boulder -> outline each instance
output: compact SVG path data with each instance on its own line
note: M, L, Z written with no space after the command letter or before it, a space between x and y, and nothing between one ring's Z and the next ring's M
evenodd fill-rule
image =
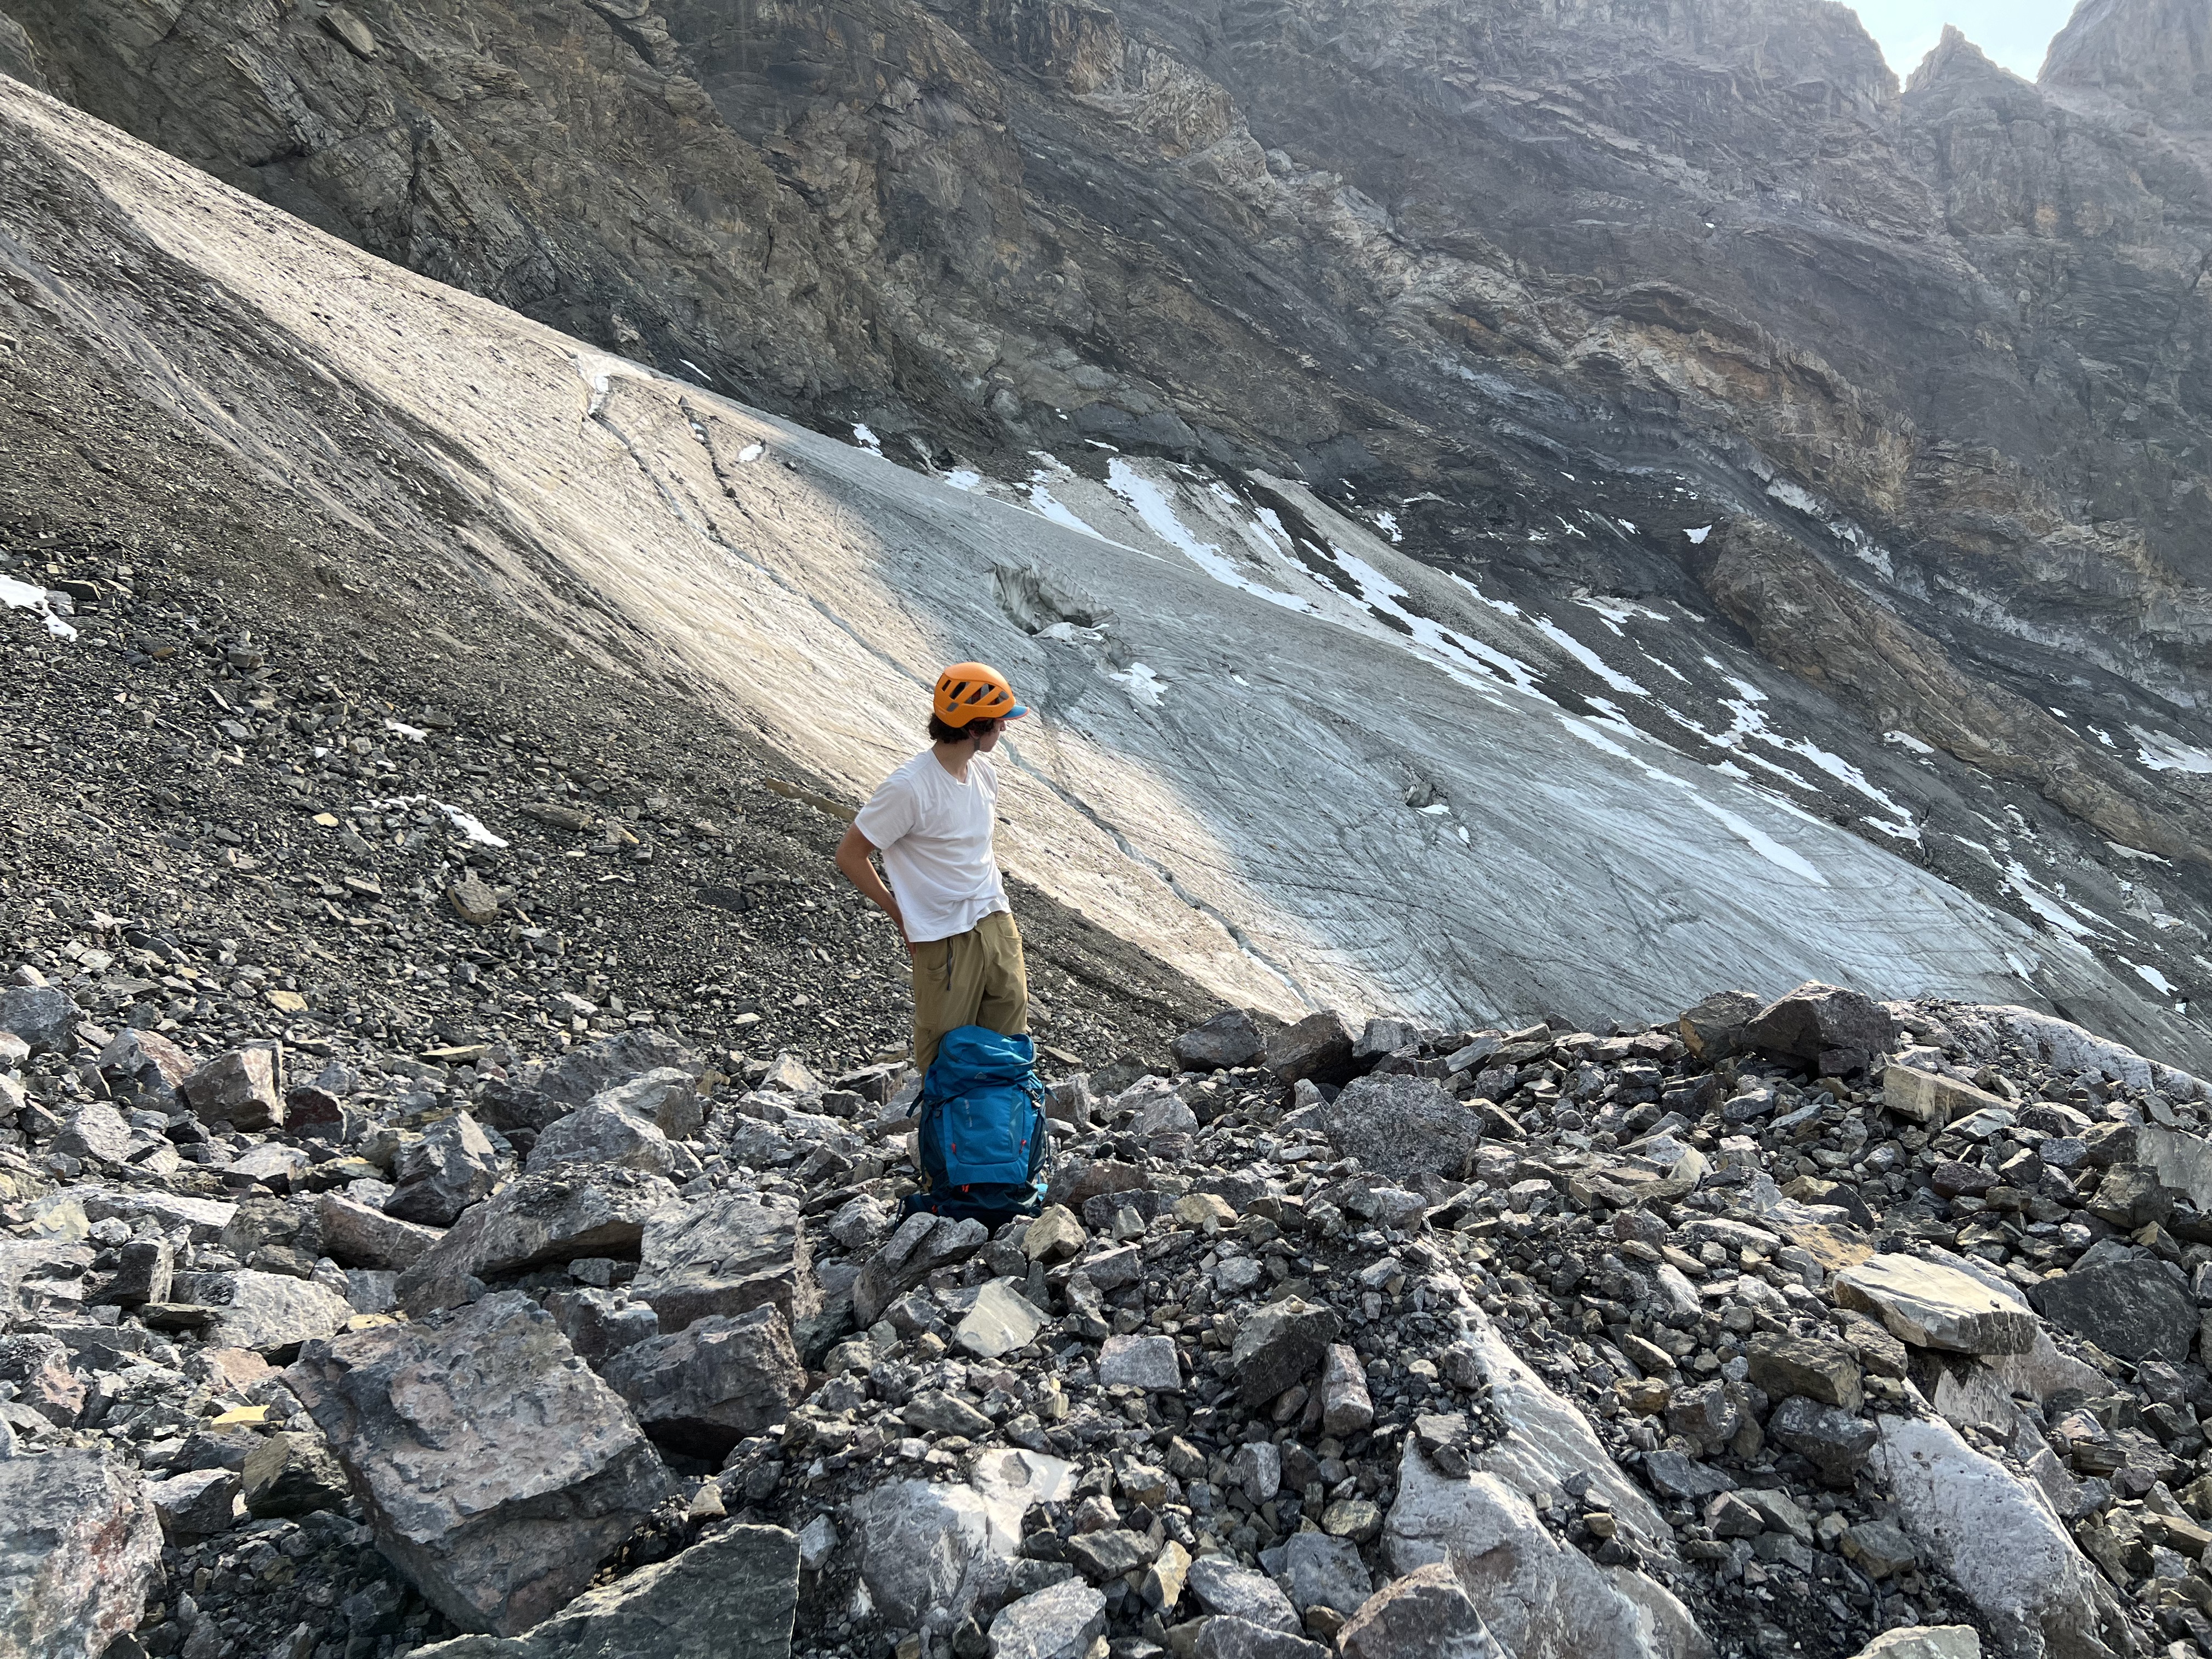
M1966 1084L1923 1069L1893 1063L1885 1067L1882 1077L1884 1106L1890 1112L1937 1129L1953 1121L1986 1109L2010 1109L2011 1103Z
M1855 1413L1864 1402L1861 1368L1850 1350L1839 1342L1763 1333L1752 1335L1747 1343L1749 1381L1771 1397L1804 1395Z
M146 1483L146 1495L154 1506L164 1535L173 1541L188 1542L230 1529L242 1486L238 1474L221 1467L191 1471Z
M567 1604L589 1583L600 1560L666 1495L667 1474L621 1398L575 1356L551 1319L520 1292L491 1295L461 1311L415 1323L380 1327L313 1344L284 1376L324 1433L362 1499L380 1551L440 1609L465 1629L512 1636Z
M631 1288L633 1297L654 1307L664 1332L676 1332L700 1317L739 1315L762 1304L773 1304L792 1322L815 1314L821 1297L810 1268L810 1250L796 1200L730 1189L667 1205L649 1217L641 1240L641 1268Z
M1367 1600L1372 1590L1370 1573L1354 1542L1316 1531L1297 1533L1261 1554L1261 1565L1273 1576L1286 1582L1291 1604L1302 1614L1317 1606L1349 1616Z
M1092 1644L1105 1629L1105 1600L1099 1591L1077 1580L1066 1580L1008 1604L994 1617L988 1631L991 1659L1085 1659Z
M661 1066L595 1096L591 1104L611 1107L653 1127L669 1140L690 1139L696 1136L705 1122L705 1112L697 1093L697 1080L692 1073L678 1067Z
M2033 1313L2014 1291L1998 1290L1980 1279L1954 1267L1901 1255L1879 1255L1837 1273L1834 1286L1838 1305L1877 1316L1893 1334L1916 1346L1974 1354L2023 1353L2033 1346L2039 1329Z
M660 1334L659 1317L650 1305L626 1301L625 1295L586 1287L552 1293L545 1305L579 1356L597 1368L601 1359Z
M1498 1640L1516 1659L1690 1659L1710 1650L1686 1609L1657 1582L1626 1567L1603 1567L1547 1530L1528 1498L1497 1475L1480 1471L1457 1479L1441 1474L1410 1444L1401 1458L1399 1491L1385 1524L1382 1547L1391 1571L1403 1577L1438 1564L1449 1567Z
M191 1055L157 1032L125 1029L101 1050L95 1063L112 1089L133 1091L153 1107L163 1107L198 1063Z
M409 1222L334 1190L319 1195L316 1213L326 1254L343 1265L386 1270L404 1270L435 1246L446 1236L440 1229Z
M1823 1076L1863 1070L1892 1048L1896 1039L1895 1020L1882 1005L1857 992L1812 981L1791 991L1761 1010L1743 1030L1742 1045L1768 1054L1813 1062Z
M1824 1484L1837 1489L1849 1489L1876 1442L1875 1426L1850 1413L1804 1396L1791 1396L1776 1406L1765 1429L1768 1438L1808 1459Z
M1321 1011L1274 1033L1267 1040L1264 1052L1264 1063L1281 1083L1290 1085L1305 1079L1322 1085L1340 1085L1350 1080L1356 1069L1352 1054L1355 1038L1341 1015L1334 1011Z
M1191 1659L1328 1659L1330 1650L1319 1644L1279 1630L1229 1615L1212 1615L1197 1623L1197 1633L1190 1646Z
M2087 1564L2039 1489L2011 1475L2002 1466L1970 1449L1948 1424L1939 1419L1881 1416L1874 1471L1888 1483L1899 1525L1984 1615L2006 1652L2047 1652L2058 1659L2085 1659L2106 1652L2099 1632L2112 1602L2100 1575Z
M1340 1153L1358 1158L1366 1170L1401 1181L1429 1174L1456 1181L1482 1140L1483 1120L1431 1079L1406 1073L1376 1073L1353 1079L1322 1112L1322 1128Z
M11 1033L23 1041L32 1055L47 1053L68 1054L74 1047L74 1030L82 1014L68 993L52 986L13 987L0 992L0 1031Z
M392 1172L397 1189L385 1203L385 1212L399 1219L438 1228L450 1227L468 1207L489 1196L501 1174L500 1156L470 1113L459 1111L427 1128L420 1138L404 1142L395 1157Z
M629 1403L641 1426L656 1442L684 1455L719 1461L741 1439L780 1423L805 1391L805 1379L787 1323L779 1309L764 1304L737 1316L709 1316L696 1320L672 1334L654 1336L622 1348L598 1367L605 1382Z
M864 1328L874 1323L890 1304L937 1268L966 1259L988 1242L988 1230L978 1220L943 1218L927 1212L919 1212L904 1218L884 1243L869 1258L853 1285L854 1319Z
M1185 1071L1205 1072L1252 1066L1264 1055L1267 1041L1249 1011L1231 1009L1176 1038L1171 1049L1177 1066Z
M195 1287L189 1299L216 1310L206 1339L218 1346L248 1349L283 1360L293 1357L303 1343L332 1335L353 1316L347 1300L319 1282L250 1269L224 1274L189 1276Z
M132 1308L148 1303L166 1303L171 1299L174 1273L173 1248L167 1237L134 1238L118 1248L116 1269L99 1298L100 1302Z
M69 1115L53 1141L52 1151L82 1160L111 1164L123 1163L133 1148L132 1129L114 1106L103 1102L94 1102L79 1106Z
M1033 1340L1047 1322L1044 1316L1005 1279L994 1279L980 1287L971 1308L954 1330L954 1343L963 1351L981 1359L997 1359Z
M1206 1554L1195 1559L1188 1569L1187 1589L1209 1613L1231 1616L1294 1634L1302 1629L1301 1619L1281 1589L1265 1573L1238 1565L1233 1558L1222 1554Z
M794 1534L772 1526L739 1525L722 1528L687 1550L586 1593L520 1637L469 1635L414 1650L415 1659L788 1659L799 1596L799 1544Z
M1745 991L1723 991L1708 996L1678 1017L1677 1031L1692 1053L1706 1060L1716 1060L1741 1049L1744 1030L1759 1016L1763 1002L1755 994Z
M228 1050L197 1067L177 1085L179 1097L204 1122L227 1121L240 1130L257 1130L283 1126L286 1108L276 1077L275 1054L266 1047Z
M2180 1269L2146 1254L2123 1260L2109 1260L2038 1281L2027 1292L2037 1310L2062 1328L2093 1342L2106 1353L2126 1360L2187 1360L2202 1318Z
M556 1061L526 1063L509 1079L494 1079L486 1085L480 1106L485 1123L504 1131L520 1129L538 1131L595 1097L643 1074L664 1067L682 1069L696 1076L696 1063L678 1042L655 1028L634 1028L573 1052Z
M1106 1338L1097 1359L1097 1375L1102 1386L1132 1386L1156 1393L1181 1393L1185 1384L1175 1342L1169 1337L1118 1334Z
M70 1351L59 1339L42 1332L0 1335L0 1382L12 1386L14 1400L62 1428L74 1425L84 1405L87 1393L83 1381L72 1368Z
M1451 1566L1438 1562L1415 1571L1374 1594L1358 1608L1338 1635L1338 1652L1346 1659L1508 1659L1491 1634Z
M686 1165L686 1160L653 1121L633 1115L600 1097L565 1115L541 1133L526 1161L526 1169L535 1174L564 1163L629 1168L656 1176L668 1176Z
M116 1638L133 1630L160 1577L163 1533L139 1475L95 1449L58 1449L37 1455L0 1457L0 1653L10 1659L102 1659Z
M542 1265L586 1257L635 1257L649 1218L676 1204L676 1188L665 1179L631 1170L565 1164L525 1175L504 1185L488 1200L470 1209L401 1275L396 1288L402 1304L414 1316L460 1305L469 1298L469 1279L485 1279Z
M860 1576L884 1618L899 1626L944 1633L957 1627L982 1595L1003 1580L1012 1546L994 1549L988 1511L982 1498L969 1486L908 1479L879 1485L853 1501L848 1510L858 1553Z
M1971 1626L1953 1625L1936 1626L1911 1626L1883 1632L1862 1649L1855 1659L1983 1659L1979 1633Z
M1291 1297L1257 1310L1244 1319L1232 1344L1231 1364L1241 1401L1249 1408L1271 1400L1288 1389L1313 1376L1342 1322L1333 1310Z
M247 1511L257 1519L296 1517L317 1511L341 1510L351 1495L343 1467L319 1435L303 1432L282 1432L264 1437L249 1451L239 1473Z

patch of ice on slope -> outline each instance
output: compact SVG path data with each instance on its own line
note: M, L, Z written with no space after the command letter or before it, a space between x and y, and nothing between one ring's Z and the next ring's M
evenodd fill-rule
M2146 769L2154 771L2176 770L2192 775L2212 774L2212 753L2164 733L2148 731L2131 724L2127 729L2138 741L2137 759Z
M74 641L77 637L77 630L53 610L52 601L46 589L0 574L0 605L10 609L27 610L42 617L49 633L58 638Z

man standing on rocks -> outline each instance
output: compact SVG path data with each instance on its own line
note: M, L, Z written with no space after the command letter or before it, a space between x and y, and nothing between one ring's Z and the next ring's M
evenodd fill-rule
M914 1003L913 1061L926 1073L945 1034L964 1025L980 1024L1007 1036L1026 1033L1028 995L1022 945L993 852L997 774L988 757L999 743L1006 722L1025 714L1004 676L986 665L969 661L947 668L937 682L928 731L933 744L891 774L857 816L835 855L840 872L897 925L912 958ZM882 855L889 888L870 860Z

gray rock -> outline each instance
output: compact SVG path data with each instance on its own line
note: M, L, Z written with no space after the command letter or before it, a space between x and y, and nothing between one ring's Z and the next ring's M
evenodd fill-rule
M783 1314L772 1305L760 1305L736 1317L710 1316L694 1321L673 1334L655 1336L622 1348L599 1364L600 1376L631 1405L639 1424L654 1441L685 1455L719 1461L739 1440L781 1422L805 1390L805 1377Z
M1652 1489L1664 1498L1699 1501L1734 1489L1736 1482L1724 1472L1698 1461L1678 1450L1656 1449L1644 1454L1641 1467Z
M655 1308L664 1332L676 1332L699 1317L739 1315L762 1304L773 1304L792 1322L810 1316L819 1308L819 1291L811 1273L811 1249L794 1200L731 1189L665 1206L647 1221L641 1243L641 1267L631 1294Z
M1299 1532L1261 1555L1262 1566L1273 1576L1287 1580L1291 1601L1301 1614L1315 1606L1323 1607L1348 1616L1364 1603L1372 1592L1371 1577L1354 1541L1319 1532Z
M1317 1084L1339 1085L1348 1081L1353 1073L1354 1037L1340 1013L1322 1010L1271 1035L1265 1048L1265 1063L1280 1082L1288 1085L1309 1079Z
M884 1310L937 1268L966 1259L988 1243L988 1231L979 1220L954 1220L921 1211L903 1219L887 1241L869 1258L852 1287L855 1322L864 1328L882 1316Z
M1177 1065L1185 1071L1213 1071L1252 1065L1266 1053L1267 1039L1249 1012L1233 1008L1176 1038L1171 1048Z
M520 1068L511 1079L495 1080L487 1085L480 1104L484 1121L495 1128L539 1130L592 1098L645 1073L662 1068L675 1068L697 1074L690 1054L677 1041L654 1028L632 1029L577 1050L554 1062L533 1062Z
M529 1172L539 1173L564 1163L629 1168L659 1176L671 1176L687 1162L653 1122L631 1115L602 1097L562 1118L543 1131L525 1164Z
M130 1126L113 1106L100 1101L82 1105L70 1113L53 1143L54 1151L76 1158L106 1164L121 1164L132 1149L133 1137Z
M1358 1607L1338 1635L1338 1650L1344 1659L1511 1659L1491 1634L1450 1565L1439 1562L1413 1571L1378 1591Z
M1241 1401L1248 1407L1258 1406L1312 1376L1342 1323L1331 1309L1310 1304L1296 1297L1260 1308L1243 1320L1232 1346L1231 1364Z
M313 1512L341 1509L351 1495L343 1467L319 1435L303 1432L281 1432L261 1438L247 1453L239 1472L246 1510L257 1519L295 1517Z
M1427 1174L1456 1180L1482 1140L1483 1121L1432 1080L1405 1073L1369 1075L1353 1080L1322 1111L1324 1131L1340 1152L1358 1158L1369 1171L1402 1180Z
M994 1617L988 1630L991 1659L1085 1659L1092 1643L1105 1629L1105 1601L1101 1592L1076 1580L1067 1580L1008 1604Z
M415 1316L464 1304L471 1279L486 1279L544 1264L584 1257L629 1257L639 1252L648 1218L676 1204L677 1188L665 1179L631 1170L565 1164L525 1175L502 1186L489 1200L471 1208L400 1277L397 1288L401 1303Z
M2000 1290L1975 1275L1942 1263L1887 1254L1875 1255L1837 1274L1833 1289L1838 1306L1876 1315L1894 1336L1917 1346L1976 1354L2008 1354L2026 1352L2033 1346L2039 1329L2031 1310L2010 1288Z
M628 1302L623 1296L592 1287L556 1292L547 1300L547 1311L554 1317L577 1354L596 1368L602 1359L660 1334L659 1316L648 1304Z
M54 986L14 987L0 992L0 1030L12 1033L25 1042L33 1055L51 1052L68 1054L74 1046L74 1029L83 1015L67 993Z
M942 1632L957 1627L994 1576L988 1569L994 1554L988 1511L983 1499L969 1486L911 1480L880 1484L853 1502L849 1510L861 1577L883 1617L900 1626Z
M491 1194L501 1171L498 1152L469 1112L461 1111L428 1127L420 1139L404 1143L393 1160L392 1175L397 1189L385 1205L386 1214L434 1228L450 1228L465 1210Z
M980 1287L969 1311L962 1318L953 1334L956 1346L981 1359L996 1359L1033 1341L1046 1322L1046 1317L1006 1280L994 1279Z
M133 1630L160 1576L162 1535L156 1513L137 1474L101 1452L91 1449L58 1449L40 1454L0 1458L0 1653L10 1659L101 1659L117 1638Z
M1343 1344L1332 1344L1328 1350L1322 1381L1322 1429L1328 1435L1345 1438L1364 1431L1374 1420L1374 1409L1363 1365L1355 1350Z
M677 1066L658 1067L594 1097L592 1104L606 1105L653 1125L671 1141L696 1138L705 1121L705 1110L698 1097L696 1079L692 1073Z
M1971 1626L1917 1626L1899 1627L1880 1633L1854 1659L1984 1659L1979 1634Z
M1175 1342L1169 1337L1118 1334L1106 1338L1097 1360L1097 1380L1103 1386L1132 1386L1154 1392L1182 1392L1184 1383Z
M1858 1469L1863 1465L1877 1438L1875 1425L1851 1413L1803 1396L1793 1396L1777 1404L1765 1428L1769 1439L1806 1457L1825 1485L1841 1489L1850 1487Z
M321 1283L250 1269L221 1275L200 1275L196 1296L217 1311L207 1334L220 1346L252 1349L279 1360L290 1358L305 1342L331 1336L352 1316L352 1310L344 1299Z
M602 1559L666 1494L667 1474L620 1397L575 1357L551 1319L521 1293L501 1293L440 1319L361 1331L310 1347L284 1376L327 1438L365 1505L380 1548L433 1603L465 1628L511 1636L539 1622L586 1588Z
M1217 1554L1198 1556L1189 1565L1187 1588L1208 1613L1231 1616L1294 1634L1303 1630L1300 1616L1279 1587L1267 1574L1237 1565L1232 1558Z
M240 1130L257 1130L283 1126L286 1108L276 1079L274 1054L266 1048L228 1050L199 1066L178 1085L179 1096L199 1118L207 1122L228 1121Z
M173 1279L173 1252L167 1237L132 1239L118 1248L115 1273L99 1300L127 1307L170 1301Z
M1327 1659L1329 1650L1316 1643L1279 1629L1229 1615L1212 1615L1203 1620L1190 1650L1194 1659Z
M164 1105L198 1062L170 1040L155 1032L126 1029L100 1051L96 1064L112 1088L130 1088L151 1105Z
M435 1247L446 1235L441 1230L411 1222L360 1202L338 1191L326 1191L318 1197L316 1212L326 1253L343 1265L395 1271L409 1267Z
M47 1333L19 1333L0 1336L0 1382L13 1385L13 1400L61 1427L72 1426L82 1409L86 1396L85 1382L73 1368L70 1349L58 1338Z
M521 1637L471 1635L414 1650L416 1659L786 1659L790 1651L798 1598L799 1545L793 1533L773 1527L740 1525L722 1528L688 1550L586 1593Z
M2039 1281L2028 1289L2029 1301L2051 1322L2092 1342L2109 1355L2131 1361L2147 1359L2185 1360L2202 1319L2179 1270L2147 1254L2128 1260L2110 1261Z
M188 1472L146 1484L146 1494L153 1504L165 1535L173 1541L187 1541L228 1530L234 1522L235 1506L242 1488L240 1475L226 1468L217 1468Z
M1895 1020L1881 1004L1857 992L1813 981L1800 986L1763 1009L1743 1030L1742 1045L1768 1054L1814 1062L1825 1075L1864 1069L1895 1043Z
M1743 1047L1743 1032L1759 1014L1763 1000L1754 994L1743 991L1724 991L1709 995L1679 1017L1676 1030L1694 1054L1711 1061L1736 1052Z

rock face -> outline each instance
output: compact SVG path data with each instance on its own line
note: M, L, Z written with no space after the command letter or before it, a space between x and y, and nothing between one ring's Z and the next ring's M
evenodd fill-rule
M312 1346L286 1375L368 1505L379 1547L436 1607L465 1629L515 1635L564 1605L589 1582L599 1561L665 1492L666 1475L619 1397L576 1358L550 1319L524 1296L494 1295L440 1322L368 1330Z
M783 1659L789 1653L798 1598L799 1547L793 1533L776 1528L741 1525L729 1528L669 1560L645 1567L613 1584L586 1593L521 1637L469 1636L416 1650L425 1659Z
M27 1659L101 1659L115 1638L131 1632L159 1577L163 1534L153 1505L137 1475L94 1449L64 1449L38 1455L0 1457L0 1652Z

